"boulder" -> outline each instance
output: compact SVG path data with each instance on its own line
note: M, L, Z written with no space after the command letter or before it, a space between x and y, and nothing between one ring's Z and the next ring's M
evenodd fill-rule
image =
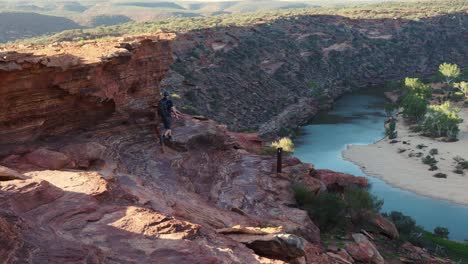
M368 186L368 182L366 178L343 173L326 170L316 170L317 176L329 189L333 189L339 187L348 187L353 186L366 187Z
M361 234L353 234L352 236L355 242L356 243L348 243L346 246L346 250L355 260L360 261L365 263L384 264L385 262L383 258L380 254L375 245L370 241L368 239L365 235Z
M266 234L262 235L240 234L231 234L227 236L238 242L245 244L249 248L253 250L257 255L264 257L276 259L285 261L289 261L305 256L304 243L305 241L300 237L290 234L281 233L279 234Z
M39 167L50 169L57 170L61 169L65 167L70 163L70 159L64 154L60 152L54 151L44 148L40 148L36 150L27 154L25 157L28 162Z
M364 217L368 223L374 227L379 232L391 238L391 239L395 239L399 237L399 233L395 225L391 221L379 214L372 212L369 211L364 214Z
M23 180L27 179L27 177L20 173L16 171L6 167L0 165L0 181L12 180L19 179Z
M359 261L365 263L370 263L372 260L374 255L374 251L372 248L365 244L351 243L347 243L346 248L347 252L357 261Z
M88 143L73 144L65 147L60 150L64 153L74 161L76 167L83 168L88 168L93 161L100 160L102 159L105 151L106 151L106 147L96 142L86 142Z

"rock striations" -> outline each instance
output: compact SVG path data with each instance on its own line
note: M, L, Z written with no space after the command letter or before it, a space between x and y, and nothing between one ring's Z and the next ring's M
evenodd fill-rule
M148 114L148 106L156 102L159 83L171 64L172 58L169 47L170 35L161 35L154 38L130 38L123 41L112 40L90 43L80 46L72 44L58 43L45 47L12 47L8 50L0 52L0 144L27 142L46 135L57 135L89 126L116 113L125 116Z
M296 208L292 189L295 184L302 183L317 192L333 191L351 185L367 185L365 179L324 170L318 170L293 158L285 158L282 173L275 173L276 161L273 157L256 154L262 143L255 135L229 132L226 127L205 118L186 116L175 122L174 139L162 154L159 146L153 105L160 94L159 84L172 60L168 34L118 40L104 40L82 46L64 43L45 47L18 48L15 52L3 52L0 62L0 260L4 263L286 263L352 263L356 260L384 263L377 244L358 234L348 238L347 247L334 252L324 248L320 238L320 231L305 211ZM378 232L393 238L397 235L390 224L375 220ZM408 245L401 251L418 264L418 248ZM426 253L423 260L432 259Z

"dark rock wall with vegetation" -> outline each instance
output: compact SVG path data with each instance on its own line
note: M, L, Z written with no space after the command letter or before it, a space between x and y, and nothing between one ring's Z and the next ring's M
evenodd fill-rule
M277 118L283 111L290 105L299 104L304 106L293 108L299 112L321 105L351 89L371 85L381 85L390 80L397 80L407 76L423 76L436 71L439 64L446 61L463 66L467 64L468 47L465 41L468 25L467 15L461 13L418 20L388 19L350 19L345 17L324 15L290 17L249 27L228 27L201 30L179 35L173 46L176 57L172 73L162 85L176 94L180 108L186 112L205 115L227 125L232 129L242 131L260 129L263 135L283 134L311 117L317 110L310 111L310 115L288 125Z

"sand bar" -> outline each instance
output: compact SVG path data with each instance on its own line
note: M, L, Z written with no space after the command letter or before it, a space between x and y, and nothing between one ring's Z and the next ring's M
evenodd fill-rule
M420 136L416 133L410 132L408 127L400 117L397 124L398 138L396 139L398 143L391 144L387 138L381 140L371 145L350 145L343 153L344 158L360 166L365 173L370 176L374 176L382 179L391 185L423 195L431 197L450 201L461 204L468 205L468 170L466 170L464 175L454 173L456 162L452 159L457 156L461 156L468 161L468 108L464 108L458 115L465 120L460 126L459 142L443 142L440 140ZM437 165L439 169L435 171L429 171L429 166L422 163L421 158L429 154L430 149L438 149L439 154L434 156L438 161ZM438 172L447 174L447 179L440 179L432 176ZM422 151L422 157L414 157L409 157L410 152L415 154ZM421 144L428 147L421 149L416 147ZM404 141L410 144L403 144Z

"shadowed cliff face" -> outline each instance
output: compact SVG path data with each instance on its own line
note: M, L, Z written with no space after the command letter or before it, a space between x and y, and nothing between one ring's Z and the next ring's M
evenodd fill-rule
M244 28L232 27L197 31L179 35L176 41L172 44L176 59L171 72L163 83L164 87L172 89L182 97L181 103L187 112L203 114L236 130L259 129L263 136L274 136L280 132L287 133L289 129L308 121L319 109L317 99L310 90L310 82L315 87L326 92L332 99L353 88L379 84L392 80L398 80L407 76L423 76L435 72L439 64L446 61L464 66L467 62L468 48L462 36L466 35L468 24L467 14L454 14L445 16L423 19L419 21L408 21L400 19L384 19L376 20L352 19L336 16L307 16L291 18ZM326 99L321 101L322 105L327 105Z
M21 50L2 52L0 60L0 144L27 142L43 136L57 135L102 122L110 117L125 118L146 115L153 115L150 105L154 104L159 96L159 83L172 61L171 52L167 39L158 40L156 35L154 39L130 39L126 42L117 40L92 43L81 46L70 44L58 44L48 47L40 47Z

